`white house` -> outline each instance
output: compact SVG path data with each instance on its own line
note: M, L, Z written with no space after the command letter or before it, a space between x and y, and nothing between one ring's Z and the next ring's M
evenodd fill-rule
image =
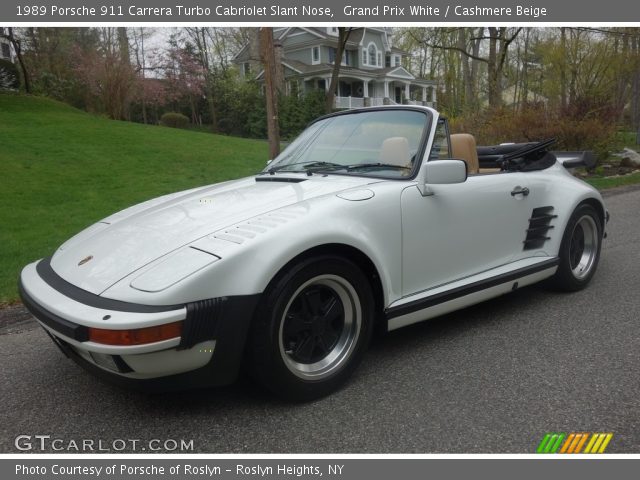
M436 101L435 82L431 80L418 79L402 66L402 60L410 54L393 46L391 28L373 27L353 28L348 38L339 75L339 84L336 97L336 108L351 108L389 104L414 104L434 106ZM334 27L307 28L303 27L274 28L274 45L276 49L276 58L282 62L287 93L306 92L315 89L329 89L338 41L338 29ZM234 62L240 66L241 74L246 78L261 79L263 72L259 59L257 45L250 42L234 58Z

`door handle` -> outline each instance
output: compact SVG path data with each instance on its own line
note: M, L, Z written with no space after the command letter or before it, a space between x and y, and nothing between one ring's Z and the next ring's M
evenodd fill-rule
M523 187L517 186L511 191L511 196L515 196L521 194L524 196L527 196L530 192L528 188L527 187Z

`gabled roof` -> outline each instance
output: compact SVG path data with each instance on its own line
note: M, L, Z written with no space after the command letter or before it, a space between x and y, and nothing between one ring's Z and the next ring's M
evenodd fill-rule
M412 81L416 77L413 75L402 66L396 66L394 67L389 67L376 71L385 76L402 78L407 79L411 79Z
M321 30L322 29L316 28L295 27L285 28L282 32L274 32L274 37L280 40L282 40L297 30L300 30L315 36L321 39L326 39L327 37L326 33Z

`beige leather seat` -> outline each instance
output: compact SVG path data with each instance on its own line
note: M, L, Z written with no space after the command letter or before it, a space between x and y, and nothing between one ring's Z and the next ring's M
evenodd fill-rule
M479 172L479 163L476 146L475 138L469 134L464 133L460 134L454 134L450 135L453 158L466 161L468 174L475 174Z
M390 137L383 141L380 153L380 162L405 167L411 167L410 162L411 161L409 143L408 139L404 137Z

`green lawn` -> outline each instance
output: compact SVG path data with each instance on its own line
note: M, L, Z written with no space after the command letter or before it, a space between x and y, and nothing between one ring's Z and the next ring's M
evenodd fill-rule
M640 183L640 172L637 172L627 175L612 177L593 177L586 179L587 183L591 184L596 188L600 190L622 186Z
M264 165L268 155L266 142L108 120L82 112L64 104L43 98L0 93L0 304L17 301L16 282L20 269L29 262L52 253L61 243L80 230L109 214L141 201L167 193L257 173ZM640 182L640 173L629 176L587 180L599 189Z
M109 214L136 203L163 194L252 174L263 168L269 153L266 142L110 120L85 113L61 103L43 98L0 93L0 304L17 300L16 282L20 269L29 262L52 253L62 242L78 231Z

